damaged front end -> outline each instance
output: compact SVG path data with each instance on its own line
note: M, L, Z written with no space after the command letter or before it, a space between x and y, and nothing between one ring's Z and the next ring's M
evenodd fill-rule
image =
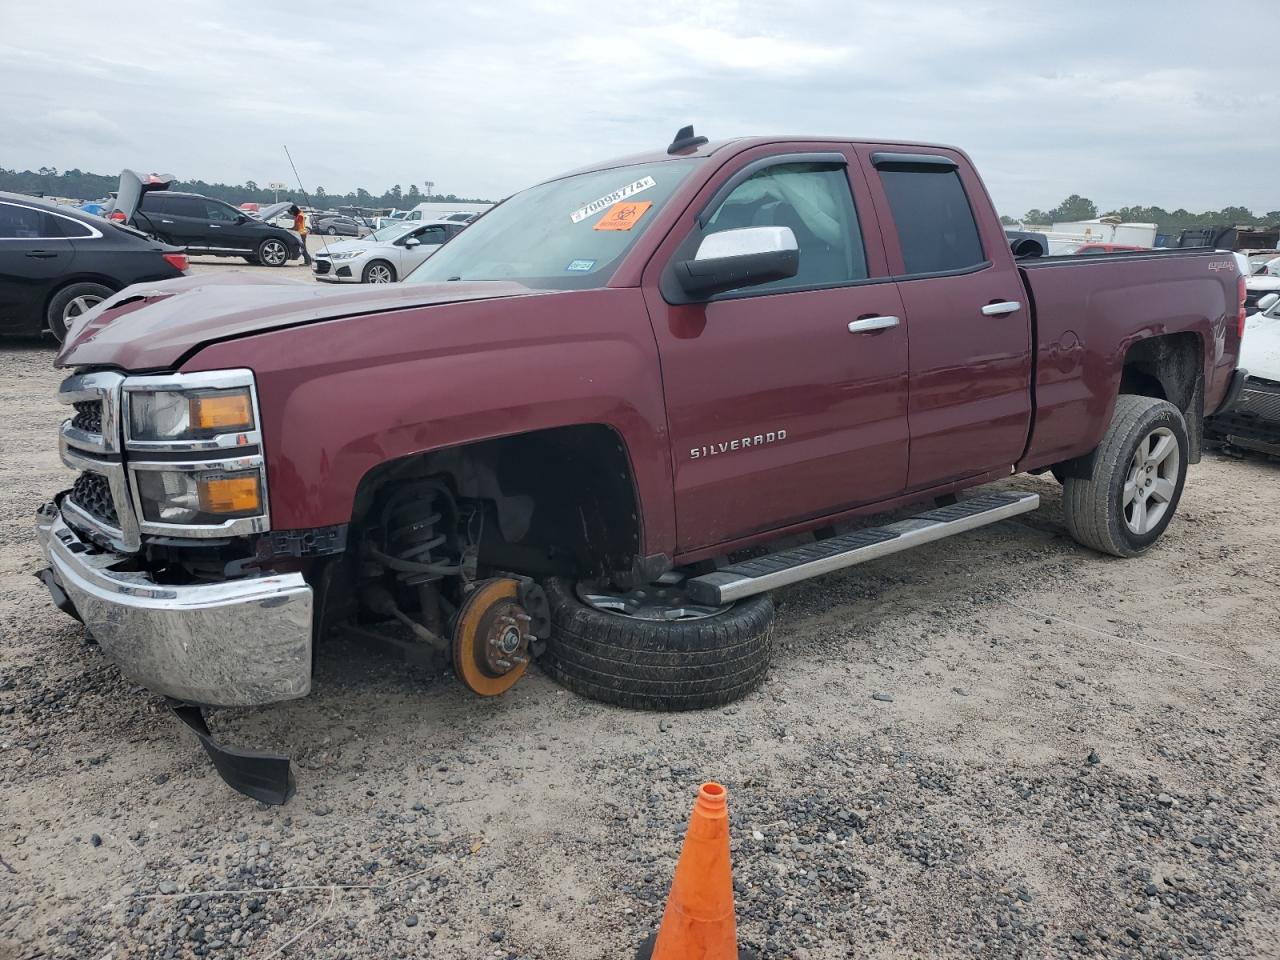
M292 792L287 759L220 747L211 737L198 708L205 706L256 706L302 697L310 691L313 636L313 590L299 571L261 569L247 545L270 526L253 374L248 370L155 377L129 377L109 371L78 374L65 380L59 397L76 411L60 428L62 462L80 472L73 487L40 509L35 530L50 567L38 573L59 609L82 621L90 635L128 678L181 705L178 714L197 734L230 786L265 802L283 802ZM175 554L195 558L193 563L174 562Z

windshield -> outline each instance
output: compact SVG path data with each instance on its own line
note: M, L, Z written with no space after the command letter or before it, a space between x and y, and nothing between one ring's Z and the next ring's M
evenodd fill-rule
M408 283L515 280L533 287L556 289L598 288L606 285L622 257L653 222L678 185L687 178L701 158L688 158L596 171L538 185L513 196L486 212L404 279Z
M368 236L364 239L376 242L386 242L393 241L415 227L417 224L398 222L383 227Z

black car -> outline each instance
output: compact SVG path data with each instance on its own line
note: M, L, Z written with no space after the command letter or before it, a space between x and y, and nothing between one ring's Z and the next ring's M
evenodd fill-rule
M128 169L122 173L116 199L107 218L130 223L138 229L165 242L185 247L190 254L235 257L275 267L282 266L289 260L301 257L301 244L297 234L269 222L292 204L284 202L260 211L258 220L225 202L195 194L170 191L171 177L152 175L144 179Z
M61 342L70 323L93 306L130 284L172 279L186 273L188 256L179 248L162 244L133 230L76 210L27 196L0 192L0 334L37 335L46 329Z

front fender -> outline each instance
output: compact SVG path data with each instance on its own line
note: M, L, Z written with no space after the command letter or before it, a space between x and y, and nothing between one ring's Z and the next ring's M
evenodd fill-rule
M182 370L250 367L258 379L273 529L291 529L349 522L360 479L379 464L407 456L529 431L588 423L608 425L622 437L631 459L641 511L644 552L674 553L674 517L666 424L656 346L640 291L627 288L569 292L438 305L334 320L247 337L204 348Z

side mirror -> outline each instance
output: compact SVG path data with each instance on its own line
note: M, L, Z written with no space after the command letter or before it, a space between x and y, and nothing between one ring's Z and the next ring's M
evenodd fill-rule
M248 222L249 218L246 214L237 214L236 221L237 224L242 224Z
M403 245L407 248L410 247L415 247L419 246L422 242L418 239L412 237L405 240Z
M693 259L679 262L675 266L676 277L683 290L694 299L704 299L719 293L793 277L797 274L799 266L799 248L793 232L789 227L761 226L732 229L710 234L703 238Z
M1263 296L1258 300L1256 305L1259 311L1265 313L1269 313L1278 304L1280 304L1280 293L1270 293Z

